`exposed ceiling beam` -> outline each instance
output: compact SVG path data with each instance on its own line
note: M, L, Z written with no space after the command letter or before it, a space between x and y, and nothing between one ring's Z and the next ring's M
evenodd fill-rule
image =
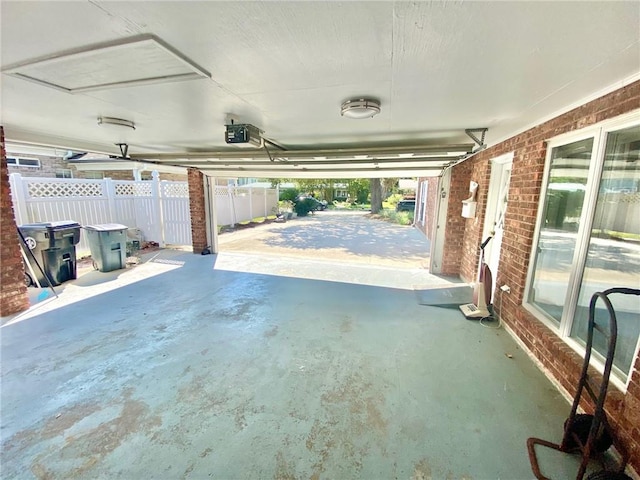
M270 171L240 171L236 169L213 169L211 170L202 170L203 174L213 177L230 178L246 177L257 178L290 178L294 179L307 178L307 179L328 178L340 179L347 178L395 178L418 177L438 177L441 173L443 169L431 170L418 169L380 170L354 170L328 171L320 173L316 171L298 171L292 170Z
M168 164L178 166L190 166L198 168L202 168L214 165L229 167L236 166L244 167L255 166L267 167L288 166L307 166L312 167L317 166L372 165L376 164L381 165L390 165L398 167L406 165L419 164L449 162L456 159L454 157L409 157L405 158L401 157L392 159L375 157L363 159L356 159L310 160L304 159L267 161L255 160L251 159L241 160L176 160L168 162L162 161L154 162L158 164Z
M214 176L233 177L253 177L276 178L284 177L299 178L342 178L346 176L353 178L376 178L395 177L438 176L446 166L441 164L436 164L432 166L394 167L342 168L323 169L302 167L293 168L287 167L269 169L243 167L227 168L218 166L204 167L199 168L203 173Z
M321 157L343 159L353 158L362 155L378 158L398 158L402 155L425 156L431 155L455 157L470 153L474 145L469 143L461 144L396 147L341 149L295 150L276 150L271 152L271 156L275 158L285 157L289 159L316 158ZM205 152L145 153L131 153L129 158L141 160L175 160L216 158L221 159L240 159L244 158L263 159L269 159L269 153L263 149L239 149L235 150L222 150Z

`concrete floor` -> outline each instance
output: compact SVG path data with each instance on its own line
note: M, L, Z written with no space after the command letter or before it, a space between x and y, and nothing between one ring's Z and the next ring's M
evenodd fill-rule
M459 311L419 305L409 284L395 288L374 285L376 276L386 282L409 271L385 265L362 271L362 266L338 262L328 265L314 260L258 257L255 251L203 256L163 249L133 268L108 273L90 272L60 289L60 296L42 302L26 313L4 321L1 329L2 387L1 398L2 478L226 478L532 479L525 443L529 435L559 441L569 405L507 334L464 319ZM564 455L542 452L543 469L555 479L575 476L575 460ZM326 272L363 284L282 276L303 269L308 277ZM447 282L424 273L407 283ZM253 264L268 272L247 272Z

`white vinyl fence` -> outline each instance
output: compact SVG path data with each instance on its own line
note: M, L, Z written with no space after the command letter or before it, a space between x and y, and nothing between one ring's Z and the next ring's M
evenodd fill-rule
M10 181L16 224L21 225L31 223L70 220L84 226L107 223L116 223L139 229L145 241L153 241L162 246L169 244L178 245L191 245L191 230L188 187L188 182L159 181L157 173L151 181L120 181L108 179L89 180L22 177L18 174L10 174ZM80 242L76 247L78 256L89 254L89 248L82 232Z
M90 180L25 177L15 173L10 175L10 183L16 221L17 225L68 220L76 222L83 226L110 223L116 223L139 229L145 241L152 241L162 245L192 245L188 182L160 181L155 171L152 181L123 181L107 179ZM233 225L240 222L276 214L278 207L278 189L264 188L215 186L215 201L218 225ZM88 255L91 251L81 231L81 238L76 250L78 256Z
M217 220L218 225L233 225L239 222L246 221L260 217L266 217L270 215L275 215L278 211L278 189L274 188L261 188L225 186L215 186L214 189Z

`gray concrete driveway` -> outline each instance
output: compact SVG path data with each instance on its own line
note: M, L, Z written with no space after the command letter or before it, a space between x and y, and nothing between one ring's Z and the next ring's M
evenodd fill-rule
M416 229L409 226L402 226L371 217L368 212L348 211L327 211L281 223L273 223L220 235L219 250L216 263L218 268L242 272L311 279L413 290L448 285L459 280L439 277L429 273L429 241Z
M225 233L220 236L220 252L262 253L266 255L277 255L310 258L332 262L343 262L403 268L428 268L428 263L430 244L424 235L411 226L403 226L372 218L369 212L330 210L304 217L296 218L284 223L273 223L230 233Z
M221 253L205 256L168 249L145 254L140 265L111 272L91 271L57 289L60 297L45 300L25 313L3 321L0 327L2 478L243 479L531 479L525 441L531 435L558 441L569 405L503 329L490 329L466 320L458 310L419 305L411 284L446 284L422 267L428 250L426 240L414 229L372 220L363 215L325 213L283 224L274 224L221 236ZM543 456L545 471L553 478L571 478L576 469L574 457Z

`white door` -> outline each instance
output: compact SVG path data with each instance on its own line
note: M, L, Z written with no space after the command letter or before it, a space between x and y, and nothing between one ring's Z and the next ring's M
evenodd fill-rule
M508 193L512 167L513 153L511 153L492 160L491 177L489 187L487 209L485 217L484 233L483 239L489 236L493 237L485 249L485 260L491 271L493 280L497 279L502 240L504 233L504 220L508 203ZM495 285L493 289L495 292Z
M441 273L444 248L445 233L447 216L449 192L451 175L451 169L447 168L443 173L438 182L438 191L435 215L434 230L431 235L430 270L431 273Z
M420 184L420 203L418 207L418 213L416 217L416 222L424 226L426 223L426 212L428 189L428 180L423 180Z

